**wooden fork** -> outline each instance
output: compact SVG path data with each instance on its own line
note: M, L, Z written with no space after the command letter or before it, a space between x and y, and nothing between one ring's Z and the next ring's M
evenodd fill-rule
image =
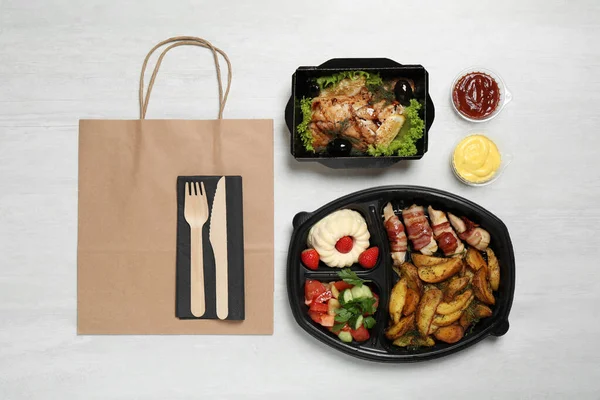
M190 182L185 184L184 216L186 221L190 226L191 232L191 312L196 317L201 317L205 312L204 268L203 261L203 247L202 232L204 224L206 223L209 215L207 197L204 183Z

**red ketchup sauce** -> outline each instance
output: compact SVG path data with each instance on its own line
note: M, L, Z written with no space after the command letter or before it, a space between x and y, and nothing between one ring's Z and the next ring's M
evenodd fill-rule
M482 119L493 113L498 108L500 97L500 93L498 83L490 76L486 74L478 72L473 72L464 76L458 81L453 89L452 98L456 107L461 114L473 119Z

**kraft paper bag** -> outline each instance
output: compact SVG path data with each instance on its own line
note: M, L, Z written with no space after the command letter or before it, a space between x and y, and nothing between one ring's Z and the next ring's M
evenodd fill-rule
M162 46L168 45L159 57L145 96L142 71L140 86L140 120L80 120L79 147L78 302L78 334L273 334L273 208L273 120L223 120L223 112L231 81L231 66L225 53L203 39L192 37L177 37L161 42L150 51L144 63L143 71L152 53ZM176 311L177 177L198 175L233 175L242 177L243 207L245 298L245 321L232 321L197 319L177 319ZM152 87L163 58L170 49L186 45L202 46L213 51L219 83L220 107L218 120L146 120L145 116ZM222 89L218 53L228 62L228 80L225 93Z

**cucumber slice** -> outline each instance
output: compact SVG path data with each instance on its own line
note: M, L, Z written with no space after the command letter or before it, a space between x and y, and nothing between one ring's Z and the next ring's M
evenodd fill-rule
M340 331L338 335L339 339L343 342L348 343L352 342L352 336L350 332L346 331Z
M356 286L355 286L352 288L351 289L353 298L356 299L358 299L364 297L362 287L364 287L364 285L360 287Z
M360 328L363 323L364 318L362 317L364 316L360 315L355 319L354 318L349 321L351 321L350 326L351 324L352 329L356 330Z
M363 297L372 298L373 296L373 295L369 287L365 285L362 286Z
M345 304L352 301L354 297L351 291L351 289L345 289L341 294L338 299L340 300L341 304Z
M356 286L351 289L352 290L352 294L354 299L365 298L372 298L373 296L372 292L371 292L370 288L363 284L360 288Z

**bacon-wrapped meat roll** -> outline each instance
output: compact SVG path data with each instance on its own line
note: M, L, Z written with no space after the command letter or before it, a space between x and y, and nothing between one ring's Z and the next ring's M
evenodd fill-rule
M411 241L415 249L426 255L432 255L438 248L436 241L433 237L433 233L425 214L424 208L413 204L410 208L404 209L402 213L406 229L408 233L408 237Z
M458 236L472 246L479 250L485 250L488 246L490 242L490 234L485 230L465 217L460 218L448 212L448 217L454 229L458 232Z
M442 211L436 210L429 206L428 211L435 240L437 241L438 245L445 255L449 256L460 253L464 251L464 245L458 237L450 225L445 213Z
M399 266L405 262L407 247L407 239L402 222L400 220L395 214L391 203L388 203L383 210L383 214L384 224L390 245L392 259L394 265Z

